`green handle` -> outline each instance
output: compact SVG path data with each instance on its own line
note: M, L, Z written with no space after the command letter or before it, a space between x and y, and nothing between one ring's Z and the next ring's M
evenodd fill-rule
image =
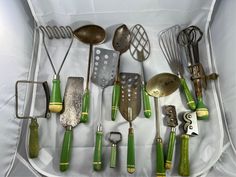
M176 136L175 131L172 131L170 132L169 141L167 155L166 163L165 164L165 168L167 169L171 169L172 167L172 160L173 154L175 143Z
M112 144L111 149L110 163L110 167L113 168L117 167L116 166L117 152L117 145L116 144Z
M71 149L73 136L72 131L71 129L67 129L65 132L63 142L61 153L60 162L60 171L66 171L69 167L69 163L71 155Z
M197 106L196 110L197 118L200 120L208 120L209 118L209 113L208 109L204 103L203 104L203 100L202 97L197 97Z
M120 96L120 92L121 90L120 85L119 83L115 83L113 87L112 98L112 121L115 121L117 114L117 112L119 108Z
M180 78L182 88L186 98L188 107L192 110L195 110L196 109L196 105L192 95L184 78Z
M97 131L96 134L96 141L94 153L93 166L93 167L95 171L99 171L102 170L102 142L103 132L101 131Z
M189 149L188 145L189 147L189 135L185 134L184 133L181 137L180 155L179 170L179 175L184 176L188 176L190 175L189 158L188 149Z
M85 123L88 121L88 115L90 103L90 94L88 89L86 89L84 94L83 97L82 108L82 112L80 120L80 122Z
M143 102L144 115L146 118L150 118L151 116L151 107L148 93L146 91L145 84L142 88Z
M61 92L60 85L60 80L58 79L53 79L52 92L49 105L49 109L51 112L55 112L56 113L61 112L63 107L62 104Z
M164 155L163 148L162 139L159 137L158 139L157 137L156 153L156 161L157 159L156 166L156 176L158 177L162 177L166 176L165 172L164 161Z
M134 173L135 171L135 154L134 139L134 133L133 128L129 128L128 140L128 144L127 159L127 171L130 173Z
M39 126L37 122L37 119L31 119L31 122L29 127L30 127L29 145L29 156L30 158L34 158L38 157L39 151L39 143L38 128Z

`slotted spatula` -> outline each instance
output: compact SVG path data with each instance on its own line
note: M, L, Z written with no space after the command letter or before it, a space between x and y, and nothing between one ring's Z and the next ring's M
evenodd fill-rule
M141 92L140 94L141 88L141 82L140 75L135 73L120 73L121 83L121 88L120 107L120 111L125 120L129 121L128 140L127 163L127 170L130 174L135 172L135 156L134 137L134 131L132 127L132 121L139 115L141 107Z
M98 120L98 125L96 135L96 140L94 153L93 166L94 170L99 171L102 169L102 138L103 134L102 127L102 114L103 96L104 88L113 84L117 69L118 60L119 56L119 52L111 50L109 50L101 48L95 48L94 57L94 62L93 71L91 79L92 82L101 88L100 91L101 100L100 107L100 114Z

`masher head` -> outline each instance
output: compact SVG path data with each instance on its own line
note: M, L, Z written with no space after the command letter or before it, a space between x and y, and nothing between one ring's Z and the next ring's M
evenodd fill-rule
M119 56L119 52L112 50L105 49L96 47L94 50L94 62L93 71L91 79L92 82L97 85L103 88L105 88L105 87L113 84L117 70L118 60Z
M139 74L135 73L120 73L121 83L121 89L120 106L119 108L122 115L126 120L130 122L132 121L139 115L141 107L141 79Z
M147 34L145 30L140 24L136 24L135 26L131 28L131 44L129 49L130 53L134 59L139 61L141 62L145 60L149 57L151 48L150 47L150 42Z

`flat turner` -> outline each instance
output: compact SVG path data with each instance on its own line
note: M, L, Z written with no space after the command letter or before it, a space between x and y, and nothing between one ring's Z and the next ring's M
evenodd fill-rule
M64 136L62 148L61 152L60 165L60 171L66 171L69 167L69 163L71 155L71 150L73 135L73 128L80 122L81 112L82 101L83 91L83 83L84 79L81 77L68 77L65 91L64 96L64 111L60 116L60 121L61 123L66 129Z

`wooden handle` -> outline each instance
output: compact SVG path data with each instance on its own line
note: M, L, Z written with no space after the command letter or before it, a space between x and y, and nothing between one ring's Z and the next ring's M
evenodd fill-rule
M166 176L165 171L164 162L164 158L163 147L162 140L159 136L159 138L157 138L156 151L156 176L158 177L162 177Z
M189 158L189 135L183 134L181 137L180 155L179 170L179 175L184 176L188 176L190 175Z
M173 154L175 143L176 136L175 131L172 131L170 132L169 141L167 155L166 163L165 164L165 168L167 169L171 169L172 167L172 160Z
M117 114L117 112L119 108L120 98L120 94L121 90L120 85L119 83L115 83L113 87L112 100L112 116L111 114L112 118L112 121L115 121Z
M34 158L38 157L39 151L39 141L38 128L39 126L37 122L37 119L31 119L31 122L29 127L30 127L29 145L29 156L30 158Z
M151 107L149 97L148 93L147 95L145 84L142 88L143 102L144 115L146 118L150 118L151 116Z
M93 166L94 170L97 171L101 171L102 169L102 142L103 132L101 131L97 131L96 134L96 141L94 153Z
M61 154L60 161L60 171L65 171L69 168L69 164L71 155L71 149L73 136L72 131L71 129L67 129L65 132L63 141Z
M135 171L135 153L134 138L134 132L133 128L129 128L128 139L128 144L127 159L127 169L128 173L134 173Z
M208 120L209 118L209 113L208 109L204 103L202 97L198 97L197 100L197 106L196 110L197 118L200 120Z
M112 144L111 149L110 164L110 168L115 168L116 167L117 155L117 145L116 144Z
M61 112L63 107L62 104L61 92L60 85L60 80L58 79L53 79L52 92L49 105L49 110L52 112L58 113Z
M186 82L184 78L180 78L182 89L186 98L188 107L192 110L195 110L196 109L196 105L192 95Z
M90 99L90 94L88 89L86 89L84 94L83 96L82 107L82 111L80 121L82 123L84 123L88 122L89 117L88 112L89 114Z

